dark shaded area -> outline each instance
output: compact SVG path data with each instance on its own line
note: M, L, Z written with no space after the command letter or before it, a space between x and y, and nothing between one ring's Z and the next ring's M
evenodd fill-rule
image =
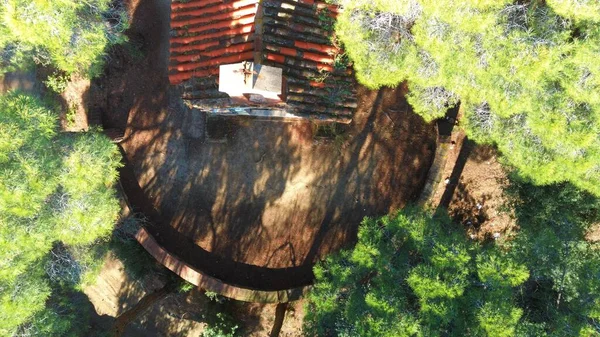
M413 114L404 97L405 88L385 89L375 92L361 88L357 94L358 108L352 124L334 141L318 142L311 122L268 122L253 120L218 122L208 125L209 139L215 135L224 141L214 142L204 140L205 120L202 112L184 107L177 92L170 92L167 72L169 44L169 1L140 1L133 5L133 22L127 34L135 47L118 46L110 53L103 77L93 83L87 98L91 113L101 113L103 127L124 130L122 145L126 165L121 172L121 182L136 212L143 212L154 225L147 228L160 245L194 267L225 282L243 287L268 290L283 289L309 284L312 279L312 266L320 257L354 243L359 222L365 217L386 214L415 199L422 187L435 150L435 129Z
M206 119L206 131L207 137L211 140L221 140L232 139L234 136L239 124L239 121L232 117L214 117Z
M89 299L84 293L69 286L56 284L52 284L52 293L47 301L46 307L43 312L38 312L33 318L33 332L26 324L22 329L21 334L17 333L18 336L41 335L48 332L53 333L52 336L58 336L58 333L68 334L71 336L80 336L101 337L105 336L104 332L109 330L114 323L115 319L107 315L98 315L95 310L94 306Z
M498 150L494 146L488 145L481 145L474 146L469 155L469 158L477 163L487 162L488 161L498 154Z
M446 142L450 137L454 128L454 126L458 124L457 118L460 106L460 104L456 104L456 105L448 110L444 118L441 118L437 120L438 133L441 140Z
M523 289L516 298L519 307L528 309L528 320L534 323L545 323L552 320L554 317L548 313L552 310L557 308L548 305L548 299L554 299L558 297L558 293L553 288L554 284L550 279L538 280L531 278L523 284Z
M75 291L68 296L70 303L78 314L84 313L89 316L89 321L84 321L80 323L88 329L88 336L101 336L101 331L108 331L116 319L107 315L99 315L97 314L93 305L85 294L80 291Z
M270 333L270 337L278 337L280 333L283 323L288 305L288 303L281 303L277 305L275 313L276 315L275 319L274 324Z
M3 74L0 74L0 92L13 91L20 91L31 94L39 94L42 90L43 85L38 81L36 72L34 71L27 72L23 71L16 71Z
M450 214L455 222L465 224L470 229L474 229L475 231L479 231L481 224L490 219L484 207L486 201L488 200L489 196L484 195L482 199L477 200L472 196L470 194L463 182L459 181L455 189L456 197L456 204Z
M312 265L321 256L354 241L358 225L364 216L383 215L415 198L423 183L433 150L433 138L423 131L424 123L415 128L414 122L423 123L402 109L382 114L386 106L405 104L401 90L388 90L367 94L369 109L362 122L350 130L345 141L310 146L312 131L310 123L247 122L234 124L236 128L226 133L227 142L216 144L203 142L187 135L186 114L191 112L172 103L162 124L153 122L150 128L139 128L139 136L132 134L124 141L125 155L132 164L129 173L122 172L122 181L128 195L136 195L130 203L146 214L156 213L152 221L158 225L148 228L159 244L196 268L228 283L253 289L278 290L309 284L312 279ZM145 178L145 187L140 187L138 172L155 172ZM430 139L416 146L411 142L412 137ZM305 186L293 182L310 177ZM278 199L295 198L279 206ZM137 115L136 118L146 117L143 123L148 123L148 115ZM313 179L307 173L317 175ZM291 188L297 192L287 192Z
M327 208L327 211L315 239L307 255L306 261L314 261L318 254L322 241L325 237L325 233L328 229L328 225L334 221L335 209L332 205L339 200L343 200L346 196L345 185L339 183ZM381 108L383 96L383 91L379 91L376 97L368 120L366 124L366 128L356 137L358 144L364 144L373 127L373 121L376 115L376 110ZM341 175L351 175L351 171L358 165L360 154L359 152L353 152L348 165L345 167L346 171ZM352 238L354 239L358 230L357 226L352 229ZM364 217L357 214L353 219L361 219Z
M493 232L488 225L487 231L484 227L488 223L492 224L496 231L503 227L502 222L498 220L497 208L502 199L494 189L494 187L501 188L506 182L500 177L492 178L497 168L494 166L490 166L490 160L497 164L494 157L498 154L497 150L492 146L486 145L477 145L470 150L467 161L471 167L463 168L460 176L453 193L448 211L455 222L463 224L472 236L476 233L481 234L480 239L487 240L494 240ZM459 163L462 159L459 156ZM493 182L489 180L493 178Z
M454 168L450 177L446 177L447 184L439 204L437 208L447 209L456 189L459 184L460 178L463 170L471 152L475 147L475 143L467 138L465 138Z
M114 337L124 336L125 328L142 313L157 302L175 290L176 286L175 282L172 281L167 283L161 288L156 291L145 296L130 309L122 313L117 317L113 326L112 333Z
M145 109L156 111L157 107L166 105L166 92L168 88L167 68L169 49L169 43L170 1L162 0L145 1L137 0L126 0L125 2L130 9L131 17L130 28L125 32L129 41L122 45L113 46L107 56L103 74L92 81L89 91L84 94L85 104L88 108L88 120L94 120L101 124L104 129L117 129L123 132L127 127L129 115L132 110Z
M165 222L158 211L154 208L139 185L133 172L131 165L125 161L123 166L120 170L121 183L134 212L143 213L153 225L147 226L148 230L162 247L200 271L230 284L252 289L271 290L283 290L303 286L311 283L313 278L312 265L286 268L265 268L237 262L211 253L195 244L190 238L176 231Z
M349 127L347 124L337 123L328 123L326 124L316 124L316 129L313 133L315 138L331 139L335 140L338 137L343 137L348 131Z

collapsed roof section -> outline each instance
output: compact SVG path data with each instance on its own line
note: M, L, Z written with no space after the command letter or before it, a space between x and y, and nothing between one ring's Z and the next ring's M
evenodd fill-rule
M349 122L356 107L355 94L355 82L352 70L340 48L333 43L333 24L339 9L335 6L312 0L192 0L172 2L171 24L172 32L170 51L169 79L171 84L182 87L182 97L195 106L211 111L239 111L244 107L276 111L283 116L297 116L326 121ZM267 85L267 91L260 87Z

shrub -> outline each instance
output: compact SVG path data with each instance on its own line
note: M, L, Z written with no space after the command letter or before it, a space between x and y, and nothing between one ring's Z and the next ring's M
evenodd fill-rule
M216 314L216 319L212 322L207 323L207 325L200 336L201 337L232 337L236 336L236 331L239 327L233 323L230 317L223 313L220 312Z
M82 247L109 235L118 216L120 208L112 187L117 178L117 168L120 164L118 148L96 130L80 134L57 133L57 116L36 98L17 93L0 96L0 335L11 335L18 326L26 322L30 317L44 308L44 304L50 293L48 278L61 282L74 284L85 278L85 272L93 267Z
M585 234L591 223L599 221L598 200L567 185L546 187L544 192L529 184L519 184L511 187L520 229L512 241L479 244L468 240L464 231L443 215L432 216L417 208L409 207L395 214L377 219L366 218L359 227L358 242L354 248L329 256L314 267L315 284L308 296L304 326L305 334L311 336L590 336L600 334L600 328L596 323L600 310L600 251L597 243L586 242Z

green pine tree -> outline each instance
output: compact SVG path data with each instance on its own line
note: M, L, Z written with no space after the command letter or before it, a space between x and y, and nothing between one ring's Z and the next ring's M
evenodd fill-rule
M7 0L0 2L0 73L24 67L33 63L54 68L59 78L76 74L86 77L93 77L100 74L107 49L112 45L124 42L126 39L123 33L128 26L128 20L126 12L119 1L101 0L82 1L70 0L40 0L36 1L22 0Z
M460 102L464 112L464 127L470 137L478 141L497 145L507 162L518 170L519 174L538 184L549 184L567 181L600 196L600 64L597 60L600 52L600 2L591 0L524 1L490 0L411 0L383 1L337 0L344 10L338 17L336 31L354 64L358 80L369 87L394 86L407 79L410 87L409 101L417 112L427 120L443 116L447 108Z
M431 216L419 209L410 207L393 215L377 219L365 219L359 228L358 242L354 248L329 257L314 268L316 280L313 290L309 294L305 320L305 333L314 336L514 336L523 311L517 306L515 292L529 277L529 272L525 266L494 246L482 247L466 239L465 233L445 216Z
M36 98L16 93L0 96L0 335L9 337L16 328L44 309L46 300L51 293L48 266L49 255L58 242L74 247L88 245L110 234L121 209L112 187L117 178L117 168L120 164L120 155L116 146L106 137L95 131L78 134L59 133L57 115L48 109ZM80 269L74 262L69 268Z

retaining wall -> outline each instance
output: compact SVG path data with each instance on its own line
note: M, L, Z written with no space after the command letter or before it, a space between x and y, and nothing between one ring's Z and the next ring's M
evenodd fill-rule
M263 303L284 303L300 299L306 293L310 286L278 291L266 291L243 288L226 284L220 280L202 273L181 260L161 247L151 235L144 228L140 228L136 234L136 239L157 261L187 281L199 287L208 291L214 292L226 297L241 301Z

